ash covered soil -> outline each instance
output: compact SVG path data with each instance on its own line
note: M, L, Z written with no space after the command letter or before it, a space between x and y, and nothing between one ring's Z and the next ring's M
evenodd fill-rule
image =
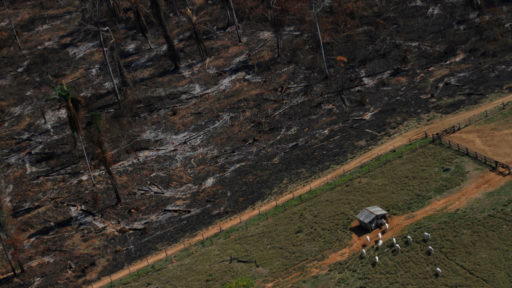
M510 92L512 88L512 5L510 1L484 1L476 10L472 1L331 1L318 15L330 78L324 77L320 47L311 13L297 10L283 16L282 49L278 58L273 31L268 19L268 7L260 1L233 1L241 28L242 43L238 42L234 26L226 24L226 11L220 1L210 1L197 9L203 18L200 30L210 57L202 62L189 23L184 15L185 1L176 1L182 14L165 13L181 62L180 71L174 71L157 24L149 22L151 47L136 29L129 1L121 1L122 18L116 22L106 7L100 7L100 26L111 28L117 39L120 56L134 83L120 109L116 100L95 27L88 23L83 2L65 1L7 1L10 16L19 34L23 50L19 52L5 9L0 9L0 145L3 209L8 212L11 251L24 265L25 271L17 278L7 277L0 282L7 287L78 287L117 270L219 219L233 214L281 192L294 183L306 181L398 131L406 121L450 113L465 106L478 103L489 94ZM85 148L92 161L96 185L92 186L80 146L74 146L64 106L49 98L55 95L54 87L63 81L85 101L81 110L83 124L91 112L101 112L106 120L106 145L111 152L112 170L119 184L122 204L116 205L109 179L94 153L94 147L86 142ZM9 267L4 260L0 274L9 273ZM105 32L106 45L111 45L109 35Z

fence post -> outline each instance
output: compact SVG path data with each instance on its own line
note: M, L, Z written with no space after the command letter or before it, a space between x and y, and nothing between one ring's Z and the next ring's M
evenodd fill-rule
M469 155L469 150L466 146L466 155Z
M424 131L424 137L425 139L428 138L428 135L426 131Z

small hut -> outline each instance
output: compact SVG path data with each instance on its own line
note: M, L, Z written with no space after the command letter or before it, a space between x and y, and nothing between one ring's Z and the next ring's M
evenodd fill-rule
M369 231L371 231L384 224L387 217L387 212L381 208L377 206L370 206L362 209L356 217L359 222L361 226Z

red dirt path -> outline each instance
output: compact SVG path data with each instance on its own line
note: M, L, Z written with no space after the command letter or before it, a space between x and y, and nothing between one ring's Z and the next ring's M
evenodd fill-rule
M512 94L478 106L470 110L459 112L436 120L431 124L416 128L397 136L365 153L326 175L322 175L319 179L315 180L296 190L282 196L274 202L266 203L262 204L259 208L251 208L226 220L217 223L202 231L199 231L194 237L182 240L178 243L166 248L162 251L136 262L125 268L108 276L103 277L91 285L84 286L89 287L97 288L105 286L130 274L163 259L180 251L186 247L202 241L203 237L207 238L219 232L219 226L223 229L227 229L253 217L258 215L259 211L265 212L274 208L276 204L281 204L309 191L310 187L314 189L325 184L325 180L326 176L330 179L341 176L345 172L357 168L360 164L371 160L377 156L389 152L395 148L409 143L410 139L415 139L421 137L426 132L430 134L438 132L463 121L473 116L500 105L504 102L512 101Z
M468 201L478 197L487 192L493 191L500 187L510 180L510 177L504 177L488 171L476 176L459 191L448 196L434 201L427 206L417 211L402 215L391 217L388 219L389 225L388 231L382 235L382 240L385 241L399 234L403 228L428 216L441 211L453 211L458 208L464 207ZM383 230L375 230L360 237L354 234L352 239L345 248L332 254L325 259L319 262L309 263L304 271L294 273L266 285L265 287L280 286L288 286L297 281L306 278L319 274L323 274L327 272L330 265L348 258L351 254L360 252L363 245L370 246L376 245L374 239L377 239L377 234ZM365 236L370 235L372 241L369 245Z

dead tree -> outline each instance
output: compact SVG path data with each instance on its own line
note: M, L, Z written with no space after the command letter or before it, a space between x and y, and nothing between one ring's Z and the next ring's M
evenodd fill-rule
M73 96L66 86L65 83L61 83L56 89L57 97L64 105L67 113L68 123L73 136L74 143L74 147L76 147L76 137L78 136L87 166L90 175L92 184L94 185L94 178L91 169L89 161L81 135L80 114L80 108L82 101L80 98Z
M17 34L17 32L10 16L9 10L5 0L1 0L3 1L3 4L7 14L7 18L12 30L14 36L16 40L18 46L21 52L23 50L21 45L20 40Z
M282 34L282 29L284 25L284 20L281 14L284 7L283 7L279 5L278 0L270 0L270 11L269 13L270 23L273 30L275 39L276 41L276 45L277 57L280 57L281 44Z
M120 4L118 0L108 0L107 3L107 5L111 13L113 18L117 25L120 22L121 18L122 12Z
M0 239L0 243L4 252L4 254L15 278L18 275L15 267L14 262L18 262L17 263L22 274L24 272L24 268L18 256L14 261L8 247L6 241L9 237L9 232L12 228L9 223L12 223L13 218L10 218L9 208L7 203L4 199L8 196L5 193L5 184L3 180L0 183ZM13 241L10 242L13 243Z
M201 58L204 61L207 57L208 59L208 53L205 45L201 35L201 31L199 29L199 23L201 15L197 16L195 12L194 12L189 8L187 8L186 13L187 19L188 19L193 31L194 39L198 48Z
M324 6L326 2L325 0L323 1L317 0L319 1L313 1L313 5L312 12L316 29L320 44L321 53L323 64L324 71L326 79L327 78L329 78L329 74L327 66L325 53L323 43L322 37L318 21L318 14L322 9Z
M145 13L145 9L136 1L131 0L131 2L133 13L134 13L135 23L138 31L143 35L147 42L151 50L153 48L150 41L149 36L149 32L148 25L146 21Z
M174 70L179 70L179 61L180 63L179 55L176 49L172 38L170 33L163 13L164 9L163 5L161 0L151 0L151 9L154 16L160 27L163 36L167 44L167 50L169 59L173 62L174 66Z
M119 106L121 106L121 99L119 91L115 80L109 60L108 54L105 45L103 37L102 30L98 23L97 27L98 35L99 35L100 43L103 53L104 58L108 71L112 84L114 88L116 99ZM107 26L106 30L110 30Z
M239 42L239 43L243 43L242 42L241 36L239 30L239 25L236 14L232 1L233 0L227 0L229 4L233 19L235 27L235 28Z
M0 240L1 245L5 255L7 261L11 269L14 276L16 277L17 275L17 273L12 261L12 259L10 255L7 247L4 240L3 232L4 231L0 231ZM3 228L1 227L0 227L0 230Z
M177 5L176 0L171 0L168 2L170 2L172 9L172 11L175 15L176 16L180 15L179 14L178 6Z
M115 194L116 200L116 205L121 203L121 198L119 192L118 185L114 175L110 168L112 164L111 157L110 153L106 147L105 140L105 135L104 130L105 126L104 122L103 117L100 113L95 112L90 114L90 119L87 126L88 136L91 143L97 148L95 154L96 158L100 161L110 179L111 184Z

